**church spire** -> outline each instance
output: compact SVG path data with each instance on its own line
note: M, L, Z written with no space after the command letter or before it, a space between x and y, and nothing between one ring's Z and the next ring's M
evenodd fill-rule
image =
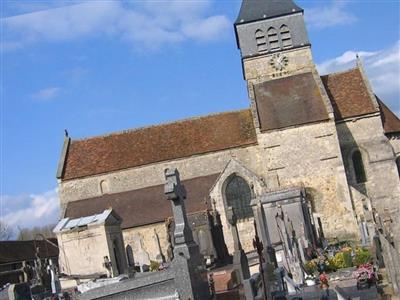
M291 0L243 0L239 14L237 19L235 25L257 21L291 14L301 12L304 10L298 6Z

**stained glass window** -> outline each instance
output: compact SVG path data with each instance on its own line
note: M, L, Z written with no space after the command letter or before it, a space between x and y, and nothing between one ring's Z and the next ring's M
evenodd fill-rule
M247 182L241 177L235 175L230 178L228 183L226 187L225 194L228 206L233 208L234 211L238 220L246 218L253 217L253 212L250 203L252 196L251 190Z

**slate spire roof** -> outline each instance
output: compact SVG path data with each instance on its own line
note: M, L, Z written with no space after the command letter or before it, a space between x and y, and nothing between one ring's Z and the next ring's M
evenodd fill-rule
M303 9L298 6L291 0L243 0L239 14L237 20L235 21L235 25L262 20L270 18L277 17L290 14L299 12L303 12Z

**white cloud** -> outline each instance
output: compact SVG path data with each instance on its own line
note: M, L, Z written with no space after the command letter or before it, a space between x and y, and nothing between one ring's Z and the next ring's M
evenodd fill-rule
M354 15L346 11L346 7L347 3L343 1L338 0L334 0L328 5L309 8L305 11L305 16L306 22L308 26L321 29L335 26L344 25L350 24L356 21L357 19Z
M205 41L218 39L222 29L223 30L230 28L231 24L227 20L225 16L218 15L220 16L214 16L187 24L183 27L183 31L185 35L191 38L197 39Z
M64 41L84 37L104 35L117 37L130 43L137 49L157 49L162 45L182 42L188 39L203 41L209 41L219 37L224 36L231 24L225 15L207 15L211 5L211 1L182 1L172 0L167 2L140 1L136 2L106 1L90 1L77 4L9 17L2 20L4 26L5 38L3 44L4 50L13 50L38 41Z
M56 87L50 87L43 89L31 95L31 97L37 100L44 101L48 101L54 99L60 93L61 89L62 88Z
M59 218L59 201L57 189L52 189L52 190L39 194L12 196L2 196L3 215L1 219L15 231L18 228L30 228L36 226L41 226L56 223Z
M356 54L358 54L362 59L365 69L374 91L378 96L396 112L400 112L400 40L393 45L387 48L375 52L359 51L348 51L340 56L328 60L317 65L320 74L326 74L353 68L356 64Z

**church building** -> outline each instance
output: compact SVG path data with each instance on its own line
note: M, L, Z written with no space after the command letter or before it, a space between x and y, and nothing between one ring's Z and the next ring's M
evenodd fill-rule
M242 246L248 254L253 251L254 217L250 202L267 194L298 190L307 202L310 216L318 237L335 238L371 243L375 235L373 228L379 223L380 233L399 254L400 246L400 120L374 93L359 58L353 69L321 76L315 65L304 20L303 9L290 0L270 0L256 1L244 0L234 27L250 101L247 109L196 117L165 124L128 130L84 139L65 138L57 173L62 218L77 218L97 214L111 208L122 218L122 227L125 246L133 249L133 261L138 250L147 252L150 260L167 257L170 246L169 234L172 212L163 190L165 168L177 168L186 190L186 206L194 235L204 256L217 259L222 255L221 234L229 254L233 251L232 236L226 213L228 208L234 208L238 221L237 226Z

